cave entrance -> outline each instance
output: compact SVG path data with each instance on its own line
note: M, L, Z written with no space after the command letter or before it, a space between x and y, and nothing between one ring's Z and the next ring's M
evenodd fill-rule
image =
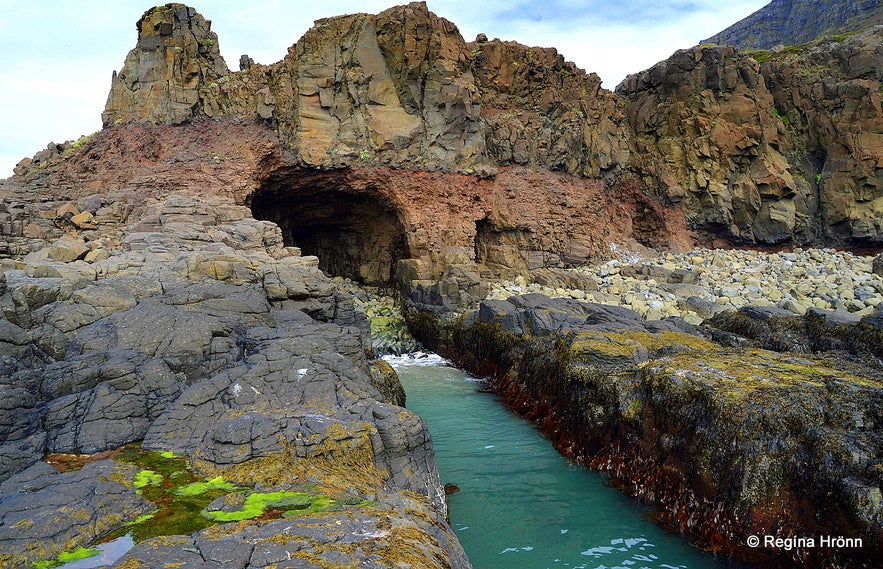
M310 184L300 180L285 183L271 182L253 195L251 207L254 218L272 221L281 228L285 245L299 247L303 254L318 256L320 269L328 275L346 277L366 285L386 288L394 286L395 268L398 261L407 257L407 244L404 231L396 210L375 193L364 190L357 190L314 179Z

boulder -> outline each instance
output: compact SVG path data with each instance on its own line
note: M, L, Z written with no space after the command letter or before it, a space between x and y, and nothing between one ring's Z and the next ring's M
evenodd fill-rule
M85 242L81 239L69 236L63 236L54 242L50 247L48 253L48 257L52 260L65 263L74 261L82 258L88 253L89 249Z
M883 252L875 257L872 262L872 269L873 273L878 275L883 276Z

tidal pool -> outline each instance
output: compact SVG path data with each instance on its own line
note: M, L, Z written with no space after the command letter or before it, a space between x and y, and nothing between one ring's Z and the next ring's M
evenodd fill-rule
M461 491L448 496L451 524L476 569L612 569L737 568L737 564L694 549L688 542L646 520L649 511L636 501L605 485L603 476L573 464L559 454L531 423L505 408L496 396L477 391L477 381L435 355L414 354L385 358L395 368L405 388L408 408L424 417L432 434L442 483L455 483Z

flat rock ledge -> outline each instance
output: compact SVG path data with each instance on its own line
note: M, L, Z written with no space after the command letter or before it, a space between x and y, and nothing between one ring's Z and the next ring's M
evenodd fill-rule
M265 493L310 488L348 505L342 510L277 521L242 521L214 526L195 534L158 537L138 544L113 566L121 568L177 566L198 567L323 567L334 566L467 568L471 566L446 521L447 511L429 434L421 418L399 406L401 387L391 368L373 359L367 320L355 311L352 297L339 292L318 268L318 261L284 245L278 225L253 219L248 209L234 205L232 199L175 194L141 203L137 215L123 208L116 220L98 216L88 242L73 225L63 236L20 260L3 259L0 288L0 566L18 569L92 543L155 509L138 493L138 469L110 458L71 472L58 473L43 460L47 453L93 454L131 444L186 457L193 472Z
M841 320L833 312L811 311L801 317L779 307L746 307L737 312L722 313L698 328L677 317L649 321L627 308L535 294L483 301L479 309L445 322L425 313L408 315L412 331L427 346L486 380L511 408L537 421L562 453L606 474L628 493L658 505L662 523L693 538L700 547L762 566L829 567L874 567L883 541L883 500L881 496L883 441L879 433L883 418L883 327L883 313ZM744 546L751 535L785 537L842 536L861 540L861 548L751 548Z

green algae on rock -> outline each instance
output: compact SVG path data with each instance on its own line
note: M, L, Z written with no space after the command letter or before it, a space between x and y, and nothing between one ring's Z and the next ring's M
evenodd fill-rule
M214 524L245 520L263 516L271 509L277 512L268 519L282 516L287 517L335 510L341 507L341 503L328 496L306 492L282 490L267 492L260 492L231 483L220 476L204 480L190 468L186 458L167 451L147 451L131 444L119 456L118 460L145 467L137 473L132 481L134 487L157 506L157 511L134 520L118 533L131 533L136 543L156 536L167 535L188 534ZM221 501L216 509L211 506ZM365 503L358 500L355 505Z
M100 554L100 550L95 548L88 548L80 546L70 551L61 553L53 560L38 561L31 564L32 569L52 569L68 563L94 557Z
M215 521L222 522L239 521L258 517L262 515L270 508L282 511L282 517L292 517L309 513L332 511L341 507L338 502L326 496L308 494L304 492L277 491L267 493L253 492L248 494L239 510L228 511L216 510L212 511L204 510L202 515Z
M219 476L202 482L193 482L177 488L174 493L180 496L191 496L203 494L212 490L217 490L229 492L235 491L239 488Z

